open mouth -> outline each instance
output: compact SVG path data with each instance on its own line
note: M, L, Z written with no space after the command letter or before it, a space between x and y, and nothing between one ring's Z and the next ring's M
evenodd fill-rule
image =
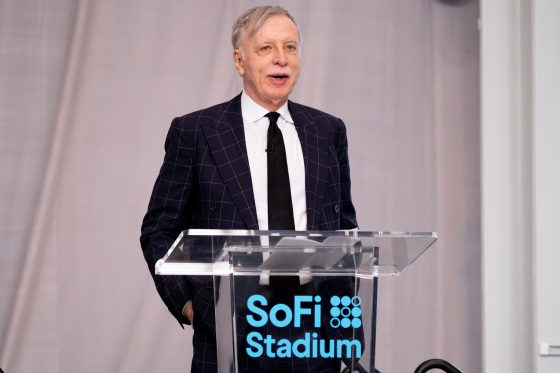
M280 74L270 74L269 77L274 85L281 85L285 83L288 80L289 76L288 74L278 73Z

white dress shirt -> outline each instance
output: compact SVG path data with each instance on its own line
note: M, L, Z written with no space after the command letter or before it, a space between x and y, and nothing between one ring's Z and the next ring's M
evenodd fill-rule
M244 125L244 130L249 164L251 175L259 229L268 230L268 203L267 154L265 150L267 146L267 134L270 120L265 116L269 111L259 105L244 92L241 96L241 109ZM280 114L277 124L282 134L286 152L294 219L295 230L307 230L306 198L305 189L305 171L303 154L299 137L288 109L287 103L286 103L276 111Z

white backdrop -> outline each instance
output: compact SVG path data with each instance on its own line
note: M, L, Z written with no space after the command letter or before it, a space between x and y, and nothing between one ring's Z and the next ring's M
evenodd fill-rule
M190 363L190 331L180 329L157 297L139 248L139 228L163 154L163 143L171 118L228 99L240 91L241 83L233 68L229 34L235 17L258 1L139 1L5 0L0 2L0 197L2 238L0 256L0 366L7 372L122 372L187 371ZM305 1L280 1L296 17L304 35L302 76L292 99L344 118L348 128L354 199L361 229L439 231L441 241L399 278L381 280L378 322L378 368L383 372L409 372L426 358L447 358L467 372L481 371L479 167L478 1L397 0Z

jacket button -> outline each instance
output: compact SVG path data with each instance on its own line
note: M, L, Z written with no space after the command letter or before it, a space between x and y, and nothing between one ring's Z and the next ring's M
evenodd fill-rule
M339 213L340 209L339 204L336 204L334 207L334 211L337 213Z
M204 285L205 288L207 289L211 289L213 286L212 282L206 282Z
M217 211L218 207L216 206L211 206L210 208L210 212L213 213L215 213Z

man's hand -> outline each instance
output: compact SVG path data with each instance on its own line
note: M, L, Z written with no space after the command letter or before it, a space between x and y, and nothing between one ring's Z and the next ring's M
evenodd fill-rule
M184 315L192 326L194 315L194 311L192 306L192 302L191 300L187 301L187 302L183 308L182 313Z

